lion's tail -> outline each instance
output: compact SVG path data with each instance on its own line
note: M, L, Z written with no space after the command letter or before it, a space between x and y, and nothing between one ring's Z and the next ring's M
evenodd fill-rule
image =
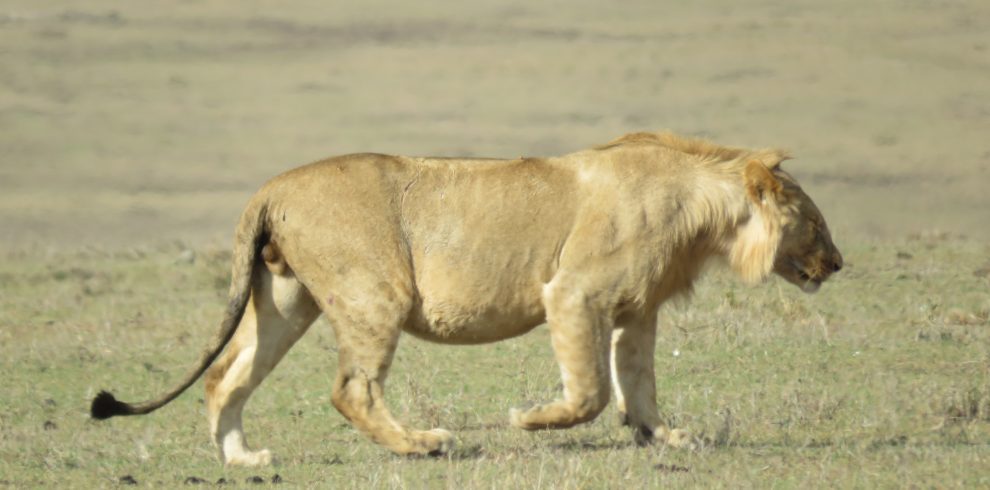
M181 394L201 376L222 351L234 334L246 309L250 294L254 264L266 233L267 213L267 203L256 196L248 205L240 220L236 233L232 261L232 275L228 306L219 330L211 343L203 352L195 368L191 370L175 388L157 398L137 403L127 403L119 401L109 392L101 391L93 400L90 411L92 418L101 420L120 415L140 415L149 413L167 404Z

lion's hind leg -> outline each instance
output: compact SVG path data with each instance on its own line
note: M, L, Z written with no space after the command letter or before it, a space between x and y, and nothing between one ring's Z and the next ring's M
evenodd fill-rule
M228 465L253 466L267 465L272 461L269 450L252 451L248 446L242 428L242 410L250 395L307 329L319 314L320 310L305 288L283 264L269 264L269 270L259 267L254 280L250 302L243 318L226 350L206 374L206 401L211 432L223 462Z
M332 401L336 409L368 438L398 454L409 455L442 455L453 447L453 435L442 429L423 431L407 429L391 416L384 399L385 382L403 325L410 312L412 300L408 293L388 285L372 294L365 295L360 303L352 304L342 299L326 306L326 313L336 333L339 365L333 388Z

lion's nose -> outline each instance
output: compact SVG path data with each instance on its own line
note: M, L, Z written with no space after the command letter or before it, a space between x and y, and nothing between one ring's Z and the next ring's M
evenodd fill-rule
M843 265L843 260L841 255L838 254L837 253L833 259L832 270L834 272L838 272L842 269Z

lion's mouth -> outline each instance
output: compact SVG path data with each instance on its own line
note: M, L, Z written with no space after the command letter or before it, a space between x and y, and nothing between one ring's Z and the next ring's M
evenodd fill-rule
M809 274L805 270L796 260L792 260L791 265L796 272L799 279L797 283L804 293L811 294L817 292L820 288L824 278L814 278Z
M800 285L803 292L810 294L817 292L820 288L822 283L820 280L809 280Z

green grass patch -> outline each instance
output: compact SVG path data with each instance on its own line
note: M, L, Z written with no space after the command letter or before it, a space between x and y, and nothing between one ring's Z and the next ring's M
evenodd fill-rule
M356 488L630 488L694 486L713 487L970 487L990 486L990 280L985 273L990 247L976 242L920 240L856 245L844 249L848 266L816 295L808 296L779 280L749 289L717 269L706 276L690 303L664 307L656 355L660 409L672 424L704 435L709 445L696 453L636 445L611 408L592 423L571 430L528 433L507 426L508 408L559 397L560 381L545 327L515 340L475 347L438 346L404 336L386 389L393 414L413 428L443 427L456 432L459 448L443 459L412 459L393 456L360 436L333 408L329 400L336 359L333 331L321 319L257 391L245 411L245 430L253 445L274 450L278 463L262 470L223 468L208 438L201 385L193 388L173 404L150 416L95 422L87 418L88 401L99 389L112 388L122 399L135 400L155 395L185 373L217 326L225 301L229 253L205 250L189 253L177 245L125 252L5 253L0 263L0 487L103 487L126 483L128 476L140 485L172 486L221 480L247 485L256 476L267 484Z

